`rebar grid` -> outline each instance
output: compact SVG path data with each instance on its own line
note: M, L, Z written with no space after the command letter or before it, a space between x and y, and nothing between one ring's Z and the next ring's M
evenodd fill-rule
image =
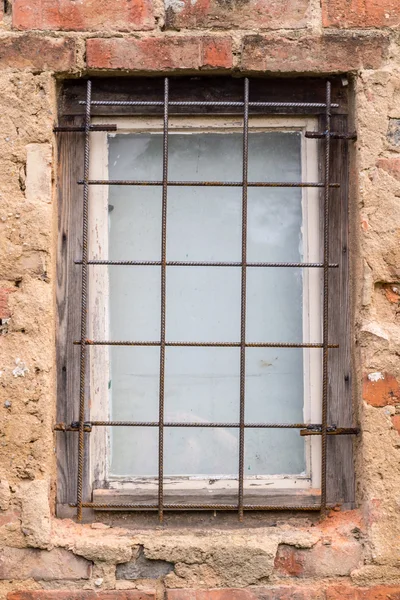
M330 139L351 139L350 134L337 134L331 131L331 109L339 106L331 102L331 84L326 82L326 103L256 102L249 101L249 79L244 78L244 94L242 102L190 102L169 100L169 79L164 78L164 101L112 101L92 100L92 84L87 81L86 100L78 102L85 106L85 122L82 128L57 127L55 131L84 131L84 179L77 182L83 186L82 258L74 262L82 267L81 326L80 339L73 343L80 346L80 371L79 420L69 425L57 424L55 430L78 431L78 478L76 507L78 520L82 519L82 508L157 511L161 522L165 510L214 510L237 511L241 520L245 511L271 510L327 511L326 475L327 471L327 435L354 435L359 431L355 428L340 428L328 424L328 350L339 347L328 340L329 270L340 265L329 263L329 209L330 189L339 187L338 183L330 183ZM245 423L246 361L246 348L319 348L323 349L322 368L322 424L292 423ZM324 189L323 212L323 262L311 263L297 263L247 262L247 191L249 187L271 187L320 188ZM245 432L247 428L301 429L300 435L321 435L321 495L319 505L299 506L290 505L244 504L244 462ZM323 268L323 306L322 343L268 342L246 342L246 282L247 268ZM229 423L164 422L165 351L167 347L232 347L240 349L240 397L239 422ZM239 454L237 502L229 504L175 504L164 501L164 427L239 428ZM159 431L158 466L158 500L157 504L88 502L83 500L83 487L85 436L95 426L157 427ZM169 186L229 186L242 188L242 250L240 262L167 261L167 203ZM241 267L241 318L240 341L232 342L166 341L166 285L167 267ZM159 421L85 421L86 402L85 393L86 363L86 349L88 345L127 346L156 346L160 348L159 401ZM324 182L248 182L248 151L249 111L250 107L281 108L324 109L326 126L323 133L306 132L306 137L325 139ZM168 181L169 108L174 106L186 107L243 107L243 154L242 181ZM162 186L161 261L128 261L90 260L88 254L89 190L90 185L111 185ZM88 269L90 265L121 266L161 266L161 282L160 339L156 341L87 340L88 306ZM89 180L90 131L116 131L116 125L91 125L91 106L158 106L163 108L163 173L161 181Z

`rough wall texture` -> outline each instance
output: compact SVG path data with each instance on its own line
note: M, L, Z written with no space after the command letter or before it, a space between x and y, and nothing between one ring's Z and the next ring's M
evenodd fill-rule
M0 598L12 600L94 599L149 600L162 597L166 587L168 600L273 600L400 599L400 63L400 5L397 0L321 0L261 0L164 0L80 0L8 0L0 12L0 337ZM300 74L350 73L355 85L354 120L358 135L352 158L351 244L353 292L355 412L362 430L356 453L357 510L332 513L324 522L310 521L295 515L268 520L262 528L223 528L138 530L94 523L83 525L54 517L55 457L54 453L55 383L55 264L54 139L52 131L56 116L55 78L114 72L230 72Z

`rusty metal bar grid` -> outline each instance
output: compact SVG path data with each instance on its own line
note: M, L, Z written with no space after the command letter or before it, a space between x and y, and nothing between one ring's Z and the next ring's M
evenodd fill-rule
M326 83L326 103L297 103L249 102L249 79L244 80L244 102L169 102L169 80L164 78L164 100L160 102L122 102L92 101L92 82L87 82L86 100L79 103L85 105L85 118L84 127L78 129L85 132L84 155L84 179L78 182L83 185L82 260L74 262L82 266L81 333L80 340L73 343L80 345L80 376L79 421L67 426L58 423L56 430L78 431L78 479L76 507L78 520L82 520L82 508L133 510L157 510L162 521L164 510L237 510L241 520L245 510L282 510L327 511L326 491L327 435L353 435L359 431L355 428L338 428L327 423L328 385L328 350L339 346L328 342L329 270L339 265L329 263L329 203L330 189L340 185L330 182L330 140L336 136L331 131L331 109L339 105L331 103L331 85ZM323 360L322 423L318 425L299 423L245 423L245 352L247 347L303 348L323 348ZM302 506L248 505L244 503L244 432L245 428L299 428L301 435L321 435L322 441L321 461L322 465L321 486L321 501L319 505ZM247 187L320 187L324 189L323 234L323 263L247 263ZM302 343L280 342L246 343L246 269L250 267L291 267L323 269L323 343ZM164 478L163 433L165 427L229 427L240 428L239 457L238 502L230 504L172 504L164 502L163 482ZM249 110L251 106L291 108L325 108L326 130L323 134L325 141L325 177L322 183L301 183L248 182L248 130ZM159 439L158 504L105 504L83 501L83 484L85 441L85 433L91 431L92 426L130 426L159 427ZM240 347L240 411L238 423L206 423L164 422L164 395L165 349L171 346L196 347ZM166 261L167 212L168 185L189 186L231 186L242 187L242 262L192 262ZM165 336L166 316L166 275L168 266L199 266L240 267L242 271L241 296L241 338L239 342L179 342L167 341ZM241 182L216 182L168 181L168 123L170 106L208 106L243 107L243 173ZM85 395L86 349L87 345L160 346L159 418L157 422L111 421L85 421ZM106 261L88 260L89 185L162 185L161 261ZM87 339L88 265L161 266L161 332L159 341L107 341ZM90 131L114 131L114 125L98 126L91 125L91 109L92 105L105 106L163 106L163 181L117 181L89 180ZM59 127L57 131L68 131L73 129Z

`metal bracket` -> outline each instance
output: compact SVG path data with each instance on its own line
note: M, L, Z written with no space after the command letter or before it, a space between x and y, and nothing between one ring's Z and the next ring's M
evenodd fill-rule
M334 425L328 425L327 428L327 435L356 435L360 433L360 429L355 427L353 428L341 428ZM305 429L300 430L300 436L317 435L322 435L322 425L311 424Z
M328 136L332 139L340 139L350 141L350 140L354 141L357 140L357 133L355 132L350 133L348 132L346 133L330 132ZM308 131L304 133L306 138L315 139L326 139L327 135L327 132L316 132Z
M56 431L64 431L62 432L72 431L76 432L79 431L79 423L80 422L76 421L68 425L64 423L59 423L55 424L54 429ZM84 425L84 432L91 432L92 430L92 426L90 422L85 422Z
M70 127L66 126L56 126L52 129L54 133L73 132L85 132L86 128L83 126L75 126ZM117 131L117 126L113 124L106 124L102 125L89 125L89 131L100 132Z

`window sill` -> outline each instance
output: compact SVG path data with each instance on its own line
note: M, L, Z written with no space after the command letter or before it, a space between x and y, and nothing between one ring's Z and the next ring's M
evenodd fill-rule
M308 490L273 489L269 490L256 490L245 493L244 504L247 510L255 510L259 507L269 506L273 510L281 510L286 508L290 510L306 510L309 506L311 510L318 510L321 498L319 490L312 489ZM164 492L164 505L166 510L175 510L168 507L174 504L178 506L177 510L213 510L216 505L226 506L225 510L237 510L237 492L217 490L209 490L202 492L195 490L174 490ZM143 505L155 505L153 510L157 510L158 498L156 493L142 490L130 491L124 491L101 489L95 489L93 493L93 503L101 505L92 507L95 511L126 510L132 511L143 510ZM104 505L119 505L115 508L105 508ZM129 505L125 507L121 509L121 505Z

